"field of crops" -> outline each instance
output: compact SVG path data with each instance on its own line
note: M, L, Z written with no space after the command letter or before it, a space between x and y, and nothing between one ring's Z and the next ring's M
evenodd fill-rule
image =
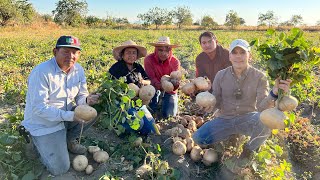
M198 37L201 32L197 31L159 30L161 31L147 30L118 30L96 29L44 29L40 30L28 29L0 29L1 36L0 39L0 66L1 70L0 83L0 93L2 100L8 101L12 103L20 102L23 102L26 82L26 78L33 67L38 64L52 57L52 50L55 44L56 39L61 35L66 34L70 34L79 37L82 43L83 50L80 62L87 71L86 72L90 82L90 78L107 71L108 67L114 62L112 55L112 48L131 38L139 44L147 46L148 52L153 52L153 47L146 43L156 41L159 36L169 36L172 42L177 43L183 46L175 50L174 53L181 61L184 68L188 69L191 73L194 72L194 62L195 58L201 51L198 41ZM264 32L246 31L216 31L219 43L227 48L231 41L237 38L241 38L250 41L256 38L264 38ZM307 39L312 40L315 45L320 44L320 32L305 33ZM257 54L253 52L254 59L258 59ZM8 99L15 97L14 102Z
M0 120L4 120L4 113L15 114L17 117L6 118L6 120L19 119L19 113L16 108L25 102L25 94L27 89L26 84L27 78L33 67L53 56L52 50L58 37L62 35L73 35L79 38L83 49L79 63L85 68L88 83L89 91L94 91L99 84L94 83L94 80L98 78L102 73L106 72L115 61L112 55L112 49L123 42L130 39L140 45L144 45L150 54L154 48L146 43L151 42L155 42L159 36L169 36L172 43L176 43L183 46L174 50L174 55L180 59L183 68L187 69L189 73L186 78L194 78L195 66L194 60L201 50L198 40L201 31L165 30L136 30L84 29L65 29L55 28L41 29L5 28L0 30L0 105ZM307 106L311 106L313 111L319 110L320 90L319 67L315 69L315 75L308 87L294 87L293 92L304 92L299 94L294 94ZM216 31L215 33L218 38L218 42L227 48L231 41L238 38L244 39L249 42L257 38L264 42L265 38L265 32L257 31ZM307 40L311 41L314 46L320 47L320 32L305 32L304 36ZM259 61L259 56L253 49L254 64L258 67L264 70L264 62ZM280 174L286 170L274 169L270 168L259 172L267 175L269 171L279 171ZM316 121L318 117L310 117ZM283 163L282 167L288 168ZM141 58L140 63L144 63Z

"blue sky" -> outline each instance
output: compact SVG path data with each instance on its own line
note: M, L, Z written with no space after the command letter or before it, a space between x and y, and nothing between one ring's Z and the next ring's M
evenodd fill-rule
M257 25L258 17L259 13L265 13L269 10L273 10L278 18L278 22L282 22L290 19L292 15L302 15L305 24L310 25L315 25L320 19L320 0L242 0L168 0L135 0L137 1L129 0L86 0L89 10L88 15L94 15L102 18L108 15L116 17L127 18L132 23L138 21L137 15L140 13L144 13L153 7L168 8L166 9L171 10L175 7L180 6L188 6L191 10L194 20L200 20L205 15L209 15L214 18L214 20L220 24L224 23L226 14L231 10L233 10L237 12L239 16L245 19L247 25ZM58 0L29 0L40 14L50 13L54 10Z

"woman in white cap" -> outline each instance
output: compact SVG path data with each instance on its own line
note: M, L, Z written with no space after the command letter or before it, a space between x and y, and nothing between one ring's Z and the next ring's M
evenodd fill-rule
M123 43L119 46L113 49L113 57L119 61L113 64L109 70L110 74L117 79L121 77L125 77L126 84L133 83L140 87L144 85L150 84L150 80L142 66L136 62L139 58L146 56L147 52L146 48L142 46L137 45L134 41L128 40ZM151 114L148 110L144 104L140 109L146 114L141 120L139 129L136 131L143 135L146 135L152 132L155 133L159 133L154 123L154 119ZM126 132L130 132L135 131L130 126L127 121L122 124L126 130ZM135 115L136 111L135 107L128 110L128 114Z
M113 50L113 54L114 58L119 62L114 63L109 70L109 73L113 76L118 79L121 77L125 77L126 81L126 83L133 83L139 86L143 85L150 84L150 81L148 76L143 68L140 64L136 62L139 58L144 57L146 56L147 52L146 48L142 46L137 45L134 41L130 40L123 42L120 46L114 48Z
M161 111L162 118L167 118L170 116L176 116L178 109L178 102L177 89L179 86L179 84L174 84L174 90L171 92L163 92L160 81L162 76L166 75L170 75L171 71L175 71L180 69L180 61L175 57L173 55L172 49L180 46L179 45L171 44L169 37L159 37L158 42L152 43L147 43L155 47L154 53L147 56L144 61L144 66L147 73L151 81L151 84L156 88L157 92L154 97L151 101L149 105L151 109L156 113L158 109L158 103L160 102L160 98L162 98Z

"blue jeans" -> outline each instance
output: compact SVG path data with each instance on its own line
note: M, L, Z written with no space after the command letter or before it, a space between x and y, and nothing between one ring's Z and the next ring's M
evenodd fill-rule
M155 121L151 114L145 105L144 105L139 109L142 110L145 114L145 115L140 121L140 128L137 130L133 130L130 126L127 121L121 125L126 129L126 132L138 132L143 135L147 135L150 133L155 133L155 127L154 129ZM132 108L128 110L128 114L133 115L138 112L137 111L135 108L134 108Z
M66 128L53 133L41 136L31 136L33 144L34 144L40 156L42 162L46 167L49 172L54 175L59 175L65 173L69 170L70 166L69 154L67 147L67 141L72 141L79 137L81 129L81 124L76 122L64 122ZM96 119L84 125L83 131L87 130L96 120Z
M155 113L160 110L159 106L161 106L161 118L167 118L171 116L176 116L176 115L178 111L178 95L176 94L161 93L161 91L157 90L155 95L152 99L149 105L153 112ZM160 103L161 101L161 105Z
M231 135L235 134L239 134L246 135L251 137L249 141L246 145L246 148L253 151L259 148L271 134L271 130L262 123L259 119L260 113L257 112L247 113L248 114L241 115L232 119L225 119L218 117L206 123L197 130L193 135L193 139L196 144L203 145L207 145L212 144L228 139Z

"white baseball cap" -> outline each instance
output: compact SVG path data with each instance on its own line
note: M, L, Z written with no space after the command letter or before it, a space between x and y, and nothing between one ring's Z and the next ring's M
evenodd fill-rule
M246 41L242 39L237 39L233 41L232 42L230 45L229 52L231 52L235 47L239 47L245 50L246 51L250 51L251 48L250 47L249 43Z

